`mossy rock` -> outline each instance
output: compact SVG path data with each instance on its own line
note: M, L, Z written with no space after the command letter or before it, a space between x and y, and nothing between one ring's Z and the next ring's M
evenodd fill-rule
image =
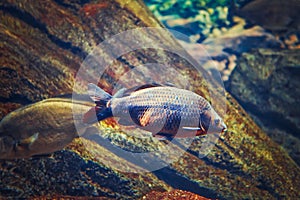
M253 118L272 139L284 147L295 161L300 164L299 150L300 138L299 134L300 128L299 114L300 116L299 102L298 98L300 93L298 86L300 84L299 80L300 70L299 66L300 60L300 50L281 50L259 49L245 54L239 59L238 64L231 75L228 84L228 90L239 102Z

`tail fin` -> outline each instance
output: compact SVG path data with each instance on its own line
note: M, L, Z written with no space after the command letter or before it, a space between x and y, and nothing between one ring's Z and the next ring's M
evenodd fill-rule
M105 119L113 116L112 113L112 112L110 107L104 107L94 106L96 107L92 107L89 111L84 114L82 121L87 124L92 124Z
M83 122L85 123L92 124L110 117L112 117L112 112L110 107L107 107L107 103L112 97L112 96L100 88L96 85L92 83L89 83L88 86L88 93L92 100L95 101L96 105L95 107L91 108L88 112L84 114L83 118Z
M100 88L96 85L92 83L89 83L88 86L88 93L92 100L96 102L97 104L97 102L101 102L106 101L106 102L112 98L112 96Z

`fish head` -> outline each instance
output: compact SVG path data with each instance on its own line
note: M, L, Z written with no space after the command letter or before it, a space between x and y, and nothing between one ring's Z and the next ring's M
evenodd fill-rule
M19 138L17 141L13 136L9 135L5 135L0 137L0 159L7 159L22 158L26 158L31 156L33 151L31 148L32 145L37 142L39 134L40 133L36 133L26 138Z
M4 136L0 137L0 159L2 159L9 158L14 152L15 140L10 136Z
M217 114L213 108L212 108L204 111L200 116L200 125L203 130L207 133L221 133L226 131L227 129L227 127L222 118Z

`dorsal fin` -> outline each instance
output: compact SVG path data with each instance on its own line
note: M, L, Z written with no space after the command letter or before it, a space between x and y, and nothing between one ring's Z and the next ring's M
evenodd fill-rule
M136 91L148 88L157 87L162 86L164 85L160 84L153 82L154 83L149 83L139 86L138 86L134 88L131 88L135 90L133 91Z
M158 83L154 82L150 83L147 83L142 85L136 86L126 89L122 89L121 88L122 92L119 92L119 91L115 94L119 94L115 97L123 97L128 96L132 93L140 90L154 87L164 87L162 86L171 87L176 87L175 85L169 82L167 82L163 84Z
M147 83L139 86L135 86L131 88L128 88L123 94L123 96L128 96L132 93L140 90L149 88L156 87L169 86L170 88L170 85L159 84L159 83L154 82L152 83Z

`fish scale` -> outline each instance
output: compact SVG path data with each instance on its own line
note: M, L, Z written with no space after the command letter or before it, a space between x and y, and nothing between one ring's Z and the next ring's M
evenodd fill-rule
M119 98L114 99L111 101L114 116L119 117L125 117L124 113L128 111L131 118L137 125L142 126L148 131L152 132L156 132L157 127L161 127L160 132L175 134L179 129L180 123L187 126L199 126L199 120L201 111L209 106L208 102L203 98L190 91L171 87L154 87L133 92L129 97ZM148 120L149 123L146 125L141 122L147 113L147 112L151 112ZM198 102L192 105L191 102ZM130 107L126 106L130 104Z
M207 100L194 92L174 87L164 86L152 86L147 85L134 89L136 90L129 89L122 94L121 92L112 97L107 93L94 84L89 84L89 93L91 97L97 104L96 108L103 107L99 102L104 102L99 100L104 97L110 97L105 105L106 109L96 109L96 119L92 117L95 113L95 109L91 109L91 112L86 113L83 120L87 123L103 120L109 117L115 117L119 118L118 122L122 125L129 126L133 125L150 132L155 136L180 137L189 137L204 134L211 132L223 132L227 127L217 113L216 113Z

